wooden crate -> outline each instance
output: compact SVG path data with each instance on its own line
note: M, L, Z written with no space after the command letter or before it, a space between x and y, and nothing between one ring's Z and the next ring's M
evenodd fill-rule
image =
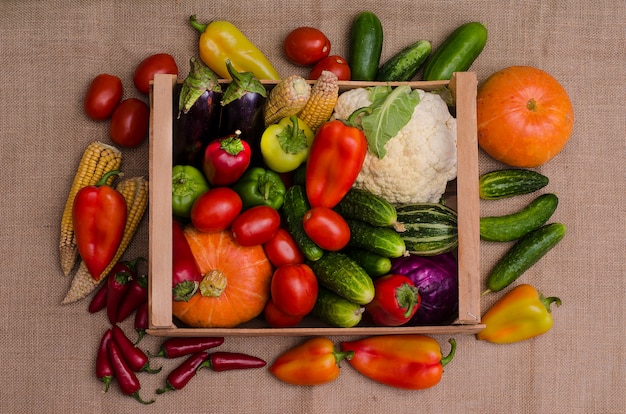
M479 230L478 161L478 148L476 130L476 96L477 82L476 75L471 72L454 73L451 81L409 82L410 87L426 90L435 90L447 85L453 94L457 123L457 136L458 170L457 179L450 183L446 196L448 205L457 206L459 238L457 253L459 268L459 297L458 316L452 324L443 326L413 326L391 327L361 326L350 328L334 328L308 317L295 327L278 329L269 327L261 317L232 329L212 328L208 329L177 326L172 315L171 271L172 267L171 206L171 184L174 89L178 80L175 76L157 74L151 86L150 102L151 112L150 120L149 157L150 200L149 207L149 325L148 334L156 336L307 336L405 334L413 333L428 334L473 334L484 328L480 321ZM341 90L372 85L377 83L351 81L341 83ZM266 82L267 87L271 88L276 82ZM402 83L390 83L394 86Z

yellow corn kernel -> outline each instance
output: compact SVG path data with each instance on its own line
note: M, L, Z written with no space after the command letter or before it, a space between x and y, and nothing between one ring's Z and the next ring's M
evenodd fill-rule
M278 82L278 83L270 92L267 100L264 106L264 111L265 127L277 122L282 118L298 114L306 104L311 94L311 86L303 77L296 75L292 75Z
M78 258L78 253L74 234L72 218L72 208L75 197L79 190L90 185L94 185L101 179L103 175L109 171L119 169L122 159L122 155L120 150L110 145L95 141L88 145L84 152L80 161L62 214L59 247L61 268L64 275L68 276L71 272ZM116 177L111 177L110 182Z
M310 127L314 133L321 125L330 119L338 99L339 92L338 79L334 73L329 71L322 71L321 75L316 81L311 90L311 95L306 104L298 116Z
M147 180L143 177L123 178L117 185L116 188L123 196L127 204L127 219L122 240L114 257L102 274L95 277L91 275L82 261L79 266L78 270L73 279L69 290L61 304L68 304L79 300L85 297L95 289L121 258L133 237L147 208L148 202L148 192L149 185Z

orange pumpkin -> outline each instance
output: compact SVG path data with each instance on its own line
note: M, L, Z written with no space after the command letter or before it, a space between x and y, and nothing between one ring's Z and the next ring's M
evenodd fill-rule
M245 247L238 245L229 231L210 233L200 232L189 224L183 231L203 276L197 293L187 302L173 302L173 315L190 327L212 328L210 327L231 328L248 321L262 313L270 295L270 286L273 269L261 245Z
M485 152L502 163L516 167L537 167L549 161L562 150L570 138L573 128L574 117L572 105L565 89L549 74L539 69L528 66L511 66L494 73L482 83L477 92L477 109L478 143Z

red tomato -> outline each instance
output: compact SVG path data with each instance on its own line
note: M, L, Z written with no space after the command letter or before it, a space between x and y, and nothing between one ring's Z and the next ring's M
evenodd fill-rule
M341 249L347 245L350 239L350 229L344 218L338 213L330 208L321 206L312 208L306 212L303 218L303 226L306 233L318 246L325 250L336 251Z
M331 46L329 39L318 29L310 27L299 27L290 32L286 37L283 45L284 53L291 62L297 65L304 66L312 65L327 57L329 54Z
M232 234L235 240L242 246L251 246L263 244L272 238L278 229L281 221L279 213L272 207L265 205L259 205L250 208L239 215L233 222L231 226Z
M278 328L291 327L297 325L303 318L303 316L297 316L289 315L280 310L275 304L271 298L267 303L264 309L264 316L266 320L271 327Z
M129 98L122 101L113 112L109 127L109 132L111 140L116 144L121 146L130 148L139 146L147 137L149 128L149 118L150 114L148 105L144 102L136 98Z
M274 272L271 283L271 296L276 306L283 312L295 316L303 316L311 312L316 302L319 286L315 275L310 267L305 264L288 264L277 268Z
M286 264L298 264L304 262L304 257L293 236L284 228L279 228L271 239L264 244L265 253L270 261L276 268Z
M84 109L87 115L92 119L97 121L101 121L109 118L120 102L123 94L123 86L121 80L116 76L108 74L99 74L93 79L88 88L85 96L84 105Z
M178 75L178 68L175 59L171 55L164 53L150 55L142 61L137 67L134 73L133 80L136 87L141 93L148 94L150 89L149 82L154 79L154 75L157 73L172 74Z
M198 197L192 206L191 213L191 220L194 227L203 232L215 232L222 231L228 228L240 213L242 209L242 201L239 195L233 190L227 187L216 187L205 192Z
M309 76L309 79L314 80L319 78L323 70L331 71L337 75L338 80L342 81L348 81L351 77L351 73L349 65L347 61L343 58L334 54L333 56L329 56L322 60L317 63L312 69Z

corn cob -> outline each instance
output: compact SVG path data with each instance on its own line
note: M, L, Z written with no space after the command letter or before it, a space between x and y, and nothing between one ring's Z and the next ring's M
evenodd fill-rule
M267 100L264 106L264 111L265 127L273 124L285 117L298 114L306 104L311 94L311 86L303 77L296 75L292 75L281 80L270 92Z
M96 277L92 277L82 260L77 271L74 276L69 290L61 304L68 304L79 300L85 297L95 289L121 258L133 237L144 214L147 208L148 202L148 181L143 177L123 178L117 185L116 188L123 196L127 204L128 215L123 237L119 247L111 262L103 272Z
M72 216L72 210L74 199L79 190L90 185L96 184L106 172L118 169L121 164L122 156L121 151L114 147L95 140L85 149L78 166L65 206L62 217L59 246L61 268L64 275L68 276L71 272L78 258L78 252L74 235ZM110 182L116 177L112 177Z
M298 116L310 127L314 133L321 125L330 119L338 99L339 89L337 76L333 72L327 71L322 71L321 75L316 81L312 88L310 97L302 110Z

